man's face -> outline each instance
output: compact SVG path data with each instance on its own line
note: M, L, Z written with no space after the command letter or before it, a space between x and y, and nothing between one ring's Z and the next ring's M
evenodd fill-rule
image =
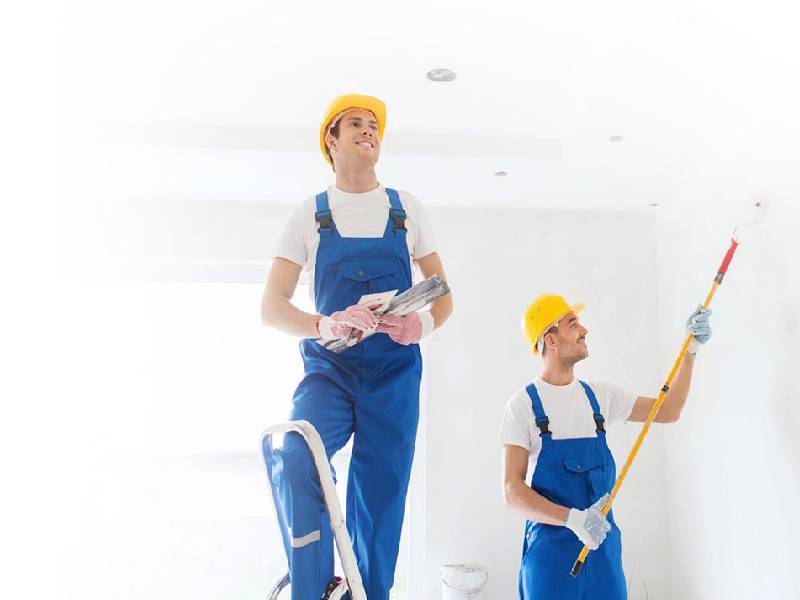
M374 116L371 112L360 109L350 109L339 117L338 124L339 135L337 140L330 132L325 137L335 164L359 164L374 166L378 159L380 151L380 141L378 137L378 123Z
M574 364L581 360L587 358L589 354L586 342L586 336L589 330L583 326L574 312L570 312L557 322L557 329L546 335L554 335L558 351L559 360Z

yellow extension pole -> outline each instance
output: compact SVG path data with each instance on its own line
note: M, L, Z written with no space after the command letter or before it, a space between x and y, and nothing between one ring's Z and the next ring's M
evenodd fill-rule
M682 346L679 354L665 382L652 406L647 418L610 493L608 498L601 511L604 517L610 510L613 502L649 430L651 424L655 418L670 388L672 382L684 358L693 336L688 334ZM737 241L733 239L714 280L711 288L702 306L705 310L709 307L718 287L721 283L738 245ZM583 566L590 550L584 545L571 570L571 576L577 576Z

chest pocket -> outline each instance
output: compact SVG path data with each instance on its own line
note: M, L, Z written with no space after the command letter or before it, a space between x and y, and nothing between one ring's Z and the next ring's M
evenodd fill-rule
M594 499L598 498L607 492L610 492L613 481L609 485L605 467L603 457L595 453L574 457L566 457L562 459L564 467L567 471L579 475L585 475L589 489L589 496Z
M381 259L354 259L342 261L339 266L339 274L343 283L349 283L350 287L357 288L363 293L373 293L396 289L402 291L408 287L404 280L402 264L399 259L393 257Z

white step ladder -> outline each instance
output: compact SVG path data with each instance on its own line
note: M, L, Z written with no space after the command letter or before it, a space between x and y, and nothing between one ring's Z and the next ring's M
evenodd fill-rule
M319 478L324 499L328 512L336 546L344 573L344 580L326 597L330 600L338 600L349 590L352 600L367 600L360 574L341 508L324 446L317 430L307 420L292 421L267 428L262 435L262 448L264 448L264 441L268 441L270 450L272 450L272 435L292 432L299 433L305 441L312 455ZM281 591L289 585L290 579L288 572L274 586L268 596L268 600L277 600Z

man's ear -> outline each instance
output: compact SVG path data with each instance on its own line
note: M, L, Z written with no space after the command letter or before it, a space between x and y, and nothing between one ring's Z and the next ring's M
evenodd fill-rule
M544 343L547 344L548 342L548 337L550 337L549 341L551 346L553 345L553 344L555 333L551 331L551 332L546 333L543 339Z
M329 153L333 154L333 149L335 148L336 144L338 141L331 133L327 133L325 137L325 141L329 149Z

